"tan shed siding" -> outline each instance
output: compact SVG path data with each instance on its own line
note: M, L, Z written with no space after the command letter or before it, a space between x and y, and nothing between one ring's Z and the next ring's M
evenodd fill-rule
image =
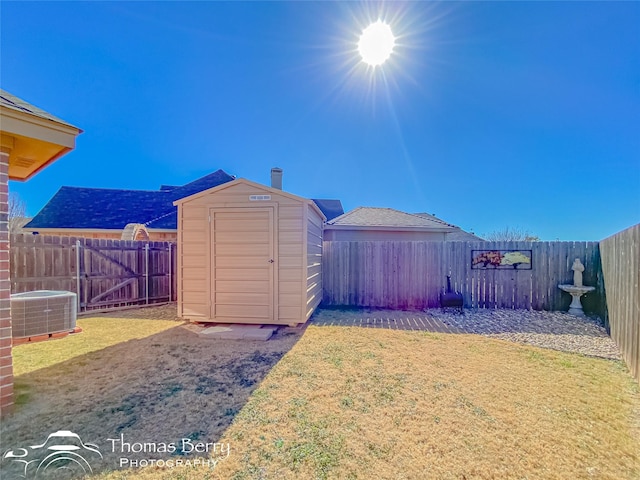
M205 258L207 258L208 226L207 211L205 207L186 203L178 207L179 236L178 249L180 262L179 267L179 313L182 317L193 318L207 318L209 314L209 296L207 284L207 268Z
M306 284L307 288L306 295L305 322L310 317L315 309L319 304L322 298L322 249L323 233L322 229L323 221L321 217L311 205L308 205L307 234L306 250L307 274Z
M259 201L250 201L249 197L252 195L264 195L266 191L244 184L237 184L225 188L215 193L213 197L209 195L204 195L185 202L193 205L214 206L212 203L212 198L215 198L215 207L224 207L226 202L235 206L242 204L249 206L254 206L258 207L266 203ZM294 199L279 195L271 194L272 201L277 201L281 208L286 205L299 206L300 202Z
M279 203L278 238L279 283L278 310L280 319L294 323L302 322L301 314L302 310L304 293L302 286L302 243L304 236L304 224L302 218L303 212L302 205L298 202L287 204Z
M270 302L273 308L273 324L296 324L306 321L322 295L321 266L322 232L323 224L322 215L306 200L243 180L239 180L204 193L191 197L179 205L179 258L181 315L199 320L227 323L264 323L264 306ZM249 226L246 214L261 209L272 209L272 217L262 229L257 227L265 222L259 218ZM274 233L268 237L274 240L273 245L265 245L263 236L257 233L268 230ZM275 267L267 280L263 264ZM250 200L251 195L270 196L259 200ZM267 282L271 289L264 288ZM211 226L208 218L211 213Z
M177 315L182 318L184 318L183 298L183 271L182 271L184 263L182 254L183 250L182 239L184 232L182 228L182 219L184 212L185 205L177 205L177 226L178 230L176 254L177 258L177 269L176 273L177 277L177 283L176 281L177 289L176 295L177 301Z

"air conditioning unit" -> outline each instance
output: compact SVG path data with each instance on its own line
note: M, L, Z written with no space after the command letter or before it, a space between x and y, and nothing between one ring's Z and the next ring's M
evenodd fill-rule
M12 337L21 338L54 333L71 331L76 327L77 297L75 293L66 291L56 291L43 290L13 294L10 298L12 323Z

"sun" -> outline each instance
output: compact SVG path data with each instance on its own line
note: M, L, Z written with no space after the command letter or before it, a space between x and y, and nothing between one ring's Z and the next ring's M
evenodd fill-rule
M389 58L395 45L395 38L389 25L379 20L369 25L361 34L358 44L358 50L364 62L373 67L381 65Z

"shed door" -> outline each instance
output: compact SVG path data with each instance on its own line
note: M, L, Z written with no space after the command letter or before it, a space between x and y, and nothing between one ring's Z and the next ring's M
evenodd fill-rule
M220 208L210 209L211 225L212 253L211 257L212 303L212 319L225 323L243 322L252 323L272 323L274 316L274 272L275 268L274 253L274 210L270 207L258 208Z

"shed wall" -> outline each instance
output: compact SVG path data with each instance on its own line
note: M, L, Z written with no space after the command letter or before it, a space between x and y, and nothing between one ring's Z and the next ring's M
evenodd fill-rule
M212 318L211 305L214 288L211 269L211 234L209 230L209 216L211 211L227 207L231 208L274 207L274 226L277 246L274 255L275 277L274 300L275 304L274 323L294 324L306 321L321 298L321 281L318 281L321 260L317 257L321 244L322 220L319 214L303 199L298 200L285 195L279 195L271 189L264 189L244 183L237 183L188 200L178 205L178 244L179 266L178 309L181 316L198 321L221 321ZM250 195L264 195L268 193L272 197L266 201L249 201ZM309 241L314 261L313 265L308 264ZM307 228L313 228L312 241L308 240ZM309 298L307 290L311 283L310 295L314 298ZM309 280L310 271L315 275Z
M181 317L185 317L195 320L203 320L209 317L210 302L208 284L208 270L206 264L209 260L208 247L208 209L205 205L189 204L178 205L178 313Z
M323 231L323 219L314 208L309 205L307 207L307 230L306 253L306 302L304 315L304 319L307 320L322 300L322 253Z

